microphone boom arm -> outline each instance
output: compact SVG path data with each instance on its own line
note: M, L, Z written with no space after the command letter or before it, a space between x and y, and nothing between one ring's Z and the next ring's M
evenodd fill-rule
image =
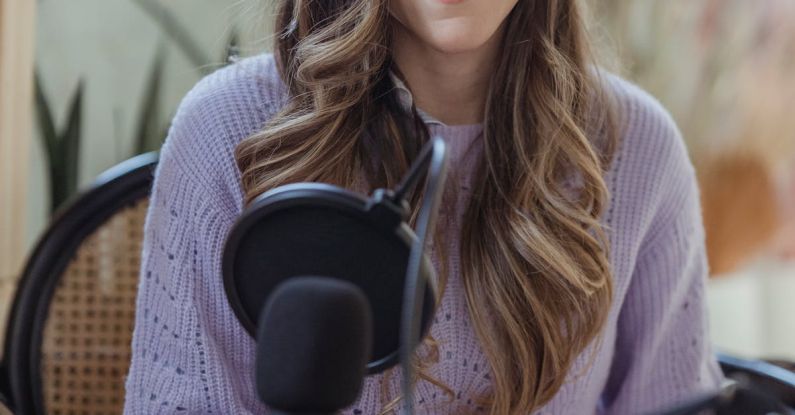
M403 374L402 388L405 407L404 414L413 415L413 390L414 382L413 353L419 342L422 310L422 300L425 295L425 284L419 281L421 264L429 233L432 234L438 210L444 191L443 186L446 179L447 167L446 145L441 138L433 138L423 148L407 174L394 193L393 201L401 206L405 196L416 183L424 170L428 170L425 193L418 215L416 227L416 238L411 247L406 274L402 312L400 340L400 355Z

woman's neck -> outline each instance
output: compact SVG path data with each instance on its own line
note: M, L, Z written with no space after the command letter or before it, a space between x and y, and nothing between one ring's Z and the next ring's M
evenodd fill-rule
M395 31L393 47L393 59L411 89L415 105L433 117L448 125L461 125L482 123L491 74L496 65L502 33L501 29L488 41L477 49L453 53L442 52L431 47L399 24Z

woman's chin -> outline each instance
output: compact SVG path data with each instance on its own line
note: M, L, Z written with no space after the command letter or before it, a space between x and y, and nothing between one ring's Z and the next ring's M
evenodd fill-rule
M484 45L488 41L488 36L481 36L478 32L471 27L459 27L457 24L456 27L436 27L425 40L428 45L439 52L451 54L463 53L476 50Z

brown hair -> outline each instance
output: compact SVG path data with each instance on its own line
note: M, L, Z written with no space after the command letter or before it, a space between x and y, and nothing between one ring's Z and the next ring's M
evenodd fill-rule
M526 413L548 402L559 390L575 359L600 333L611 304L612 284L605 234L599 220L608 197L603 175L610 161L616 141L609 96L590 55L581 6L577 0L520 0L507 18L503 52L493 73L484 116L483 150L461 232L461 271L474 327L491 367L494 386L493 396L484 397L492 414ZM278 185L301 181L320 181L351 187L363 172L372 187L394 187L429 135L416 110L405 111L399 104L388 72L394 68L390 51L394 23L388 11L388 0L279 0L275 54L291 99L262 130L238 145L236 156L247 203L263 192ZM415 208L421 195L419 191L412 195Z

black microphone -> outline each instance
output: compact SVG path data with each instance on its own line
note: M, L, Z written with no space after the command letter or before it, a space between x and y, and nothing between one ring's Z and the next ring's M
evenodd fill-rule
M281 284L273 291L261 313L257 332L256 371L257 390L261 400L280 415L330 415L354 403L360 392L371 350L372 334L372 319L367 298L356 285L336 279L317 277L295 277Z

